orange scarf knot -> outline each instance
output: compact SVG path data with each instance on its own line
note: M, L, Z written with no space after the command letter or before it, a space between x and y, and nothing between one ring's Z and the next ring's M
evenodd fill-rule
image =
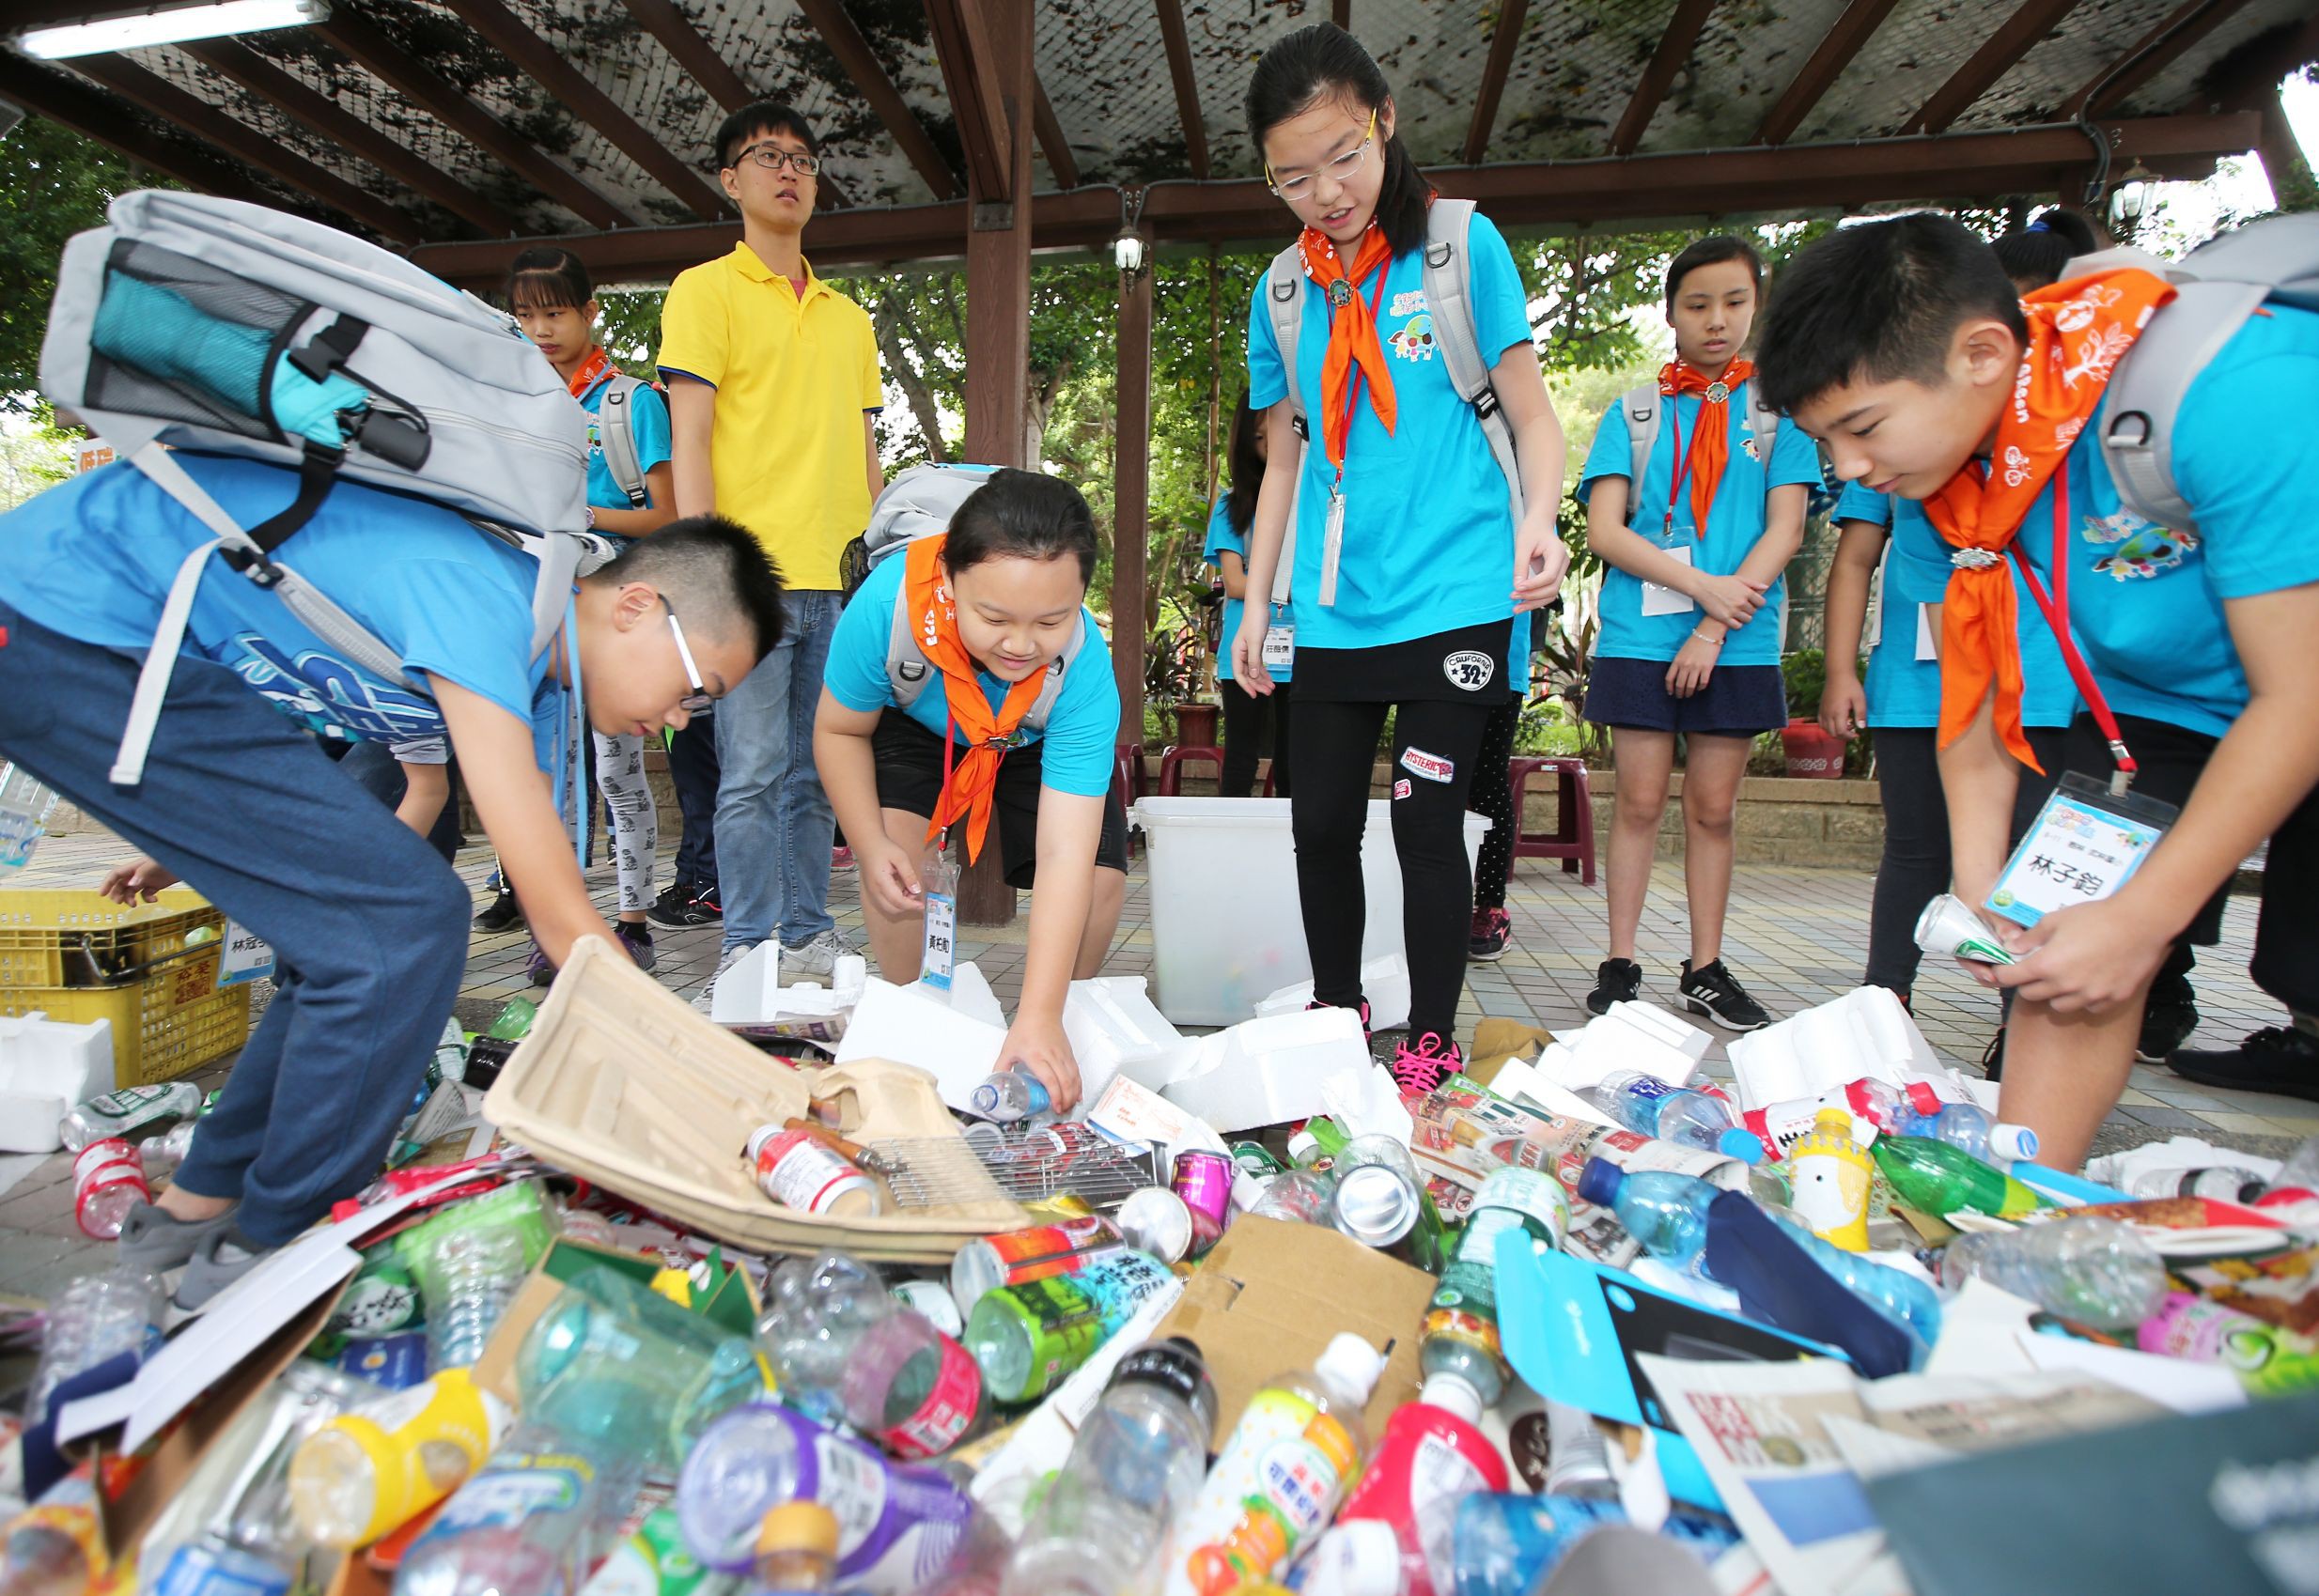
M1661 367L1658 390L1664 397L1694 393L1702 399L1689 442L1689 490L1696 537L1704 539L1713 499L1728 461L1728 411L1730 398L1754 373L1751 360L1734 359L1720 377L1713 379L1678 360ZM1683 485L1670 480L1670 520L1673 496ZM1678 444L1677 468L1681 468L1684 453ZM1638 473L1649 466L1646 461L1635 463Z
M989 824L1000 765L1012 737L1038 696L1046 672L1040 670L1011 685L1000 707L993 712L979 678L978 668L960 637L955 601L941 564L947 535L920 538L908 545L904 589L919 648L941 673L950 721L971 745L946 775L926 836L931 844L962 814L967 820L966 847L969 863L977 860Z

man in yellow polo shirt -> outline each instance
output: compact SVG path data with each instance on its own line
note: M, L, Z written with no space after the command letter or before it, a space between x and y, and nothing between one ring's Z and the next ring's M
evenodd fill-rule
M805 120L787 106L761 101L731 115L716 135L723 186L743 215L743 240L729 255L680 273L664 302L659 365L669 388L677 513L727 515L754 532L782 572L788 626L777 647L720 703L715 720L720 773L714 838L724 909L720 975L751 948L778 934L784 977L829 976L846 946L826 906L834 822L812 759L813 732L829 645L841 609L839 560L845 545L864 530L882 478L873 424L883 395L875 333L864 311L815 276L802 251L802 232L814 212L819 168L817 143Z

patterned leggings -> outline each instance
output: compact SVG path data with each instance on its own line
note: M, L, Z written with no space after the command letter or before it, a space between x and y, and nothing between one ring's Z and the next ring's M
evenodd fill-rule
M598 785L612 813L610 843L617 875L620 912L644 912L652 901L652 880L659 837L658 816L644 767L644 738L633 734L612 736L593 732Z
M1502 908L1505 904L1517 825L1509 770L1522 699L1510 695L1490 716L1485 727L1471 783L1468 807L1493 822L1481 842L1475 867L1473 899L1476 908Z

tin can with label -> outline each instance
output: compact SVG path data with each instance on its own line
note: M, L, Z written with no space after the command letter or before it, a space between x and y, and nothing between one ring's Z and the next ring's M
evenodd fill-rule
M1195 1215L1206 1214L1220 1233L1229 1217L1235 1163L1229 1155L1194 1148L1176 1154L1173 1164L1171 1186Z
M1182 1261L1191 1253L1194 1241L1194 1217L1181 1198L1169 1188L1152 1186L1133 1192L1119 1208L1116 1220L1128 1245L1171 1264Z
M998 1402L1013 1404L1040 1399L1085 1362L1106 1337L1106 1317L1100 1305L1071 1278L1050 1277L990 1290L980 1298L966 1325L965 1345L983 1372L987 1391Z
M1118 1227L1106 1217L1093 1215L979 1238L961 1247L954 1260L950 1277L951 1294L961 1315L971 1315L982 1295L994 1289L1079 1271L1088 1258L1120 1247L1122 1240Z
M876 1216L881 1207L876 1184L850 1161L805 1131L769 1124L751 1136L747 1150L760 1188L776 1201L802 1212L854 1217Z

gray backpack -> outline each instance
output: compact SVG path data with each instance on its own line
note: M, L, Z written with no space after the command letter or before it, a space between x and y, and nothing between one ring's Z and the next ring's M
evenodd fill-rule
M1513 519L1518 526L1524 508L1514 437L1490 380L1490 363L1480 349L1472 304L1471 255L1468 242L1475 205L1471 200L1436 198L1428 209L1422 278L1434 340L1456 394L1474 410L1493 456L1506 480ZM1268 271L1267 298L1275 338L1286 373L1298 436L1309 444L1310 427L1297 377L1306 277L1300 248L1293 244L1275 256ZM1304 474L1300 451L1296 478L1298 487L1272 585L1271 602L1277 607L1288 603ZM1333 607L1341 550L1333 540L1324 552L1318 604Z
M1631 468L1629 517L1632 510L1632 484L1638 484L1648 466L1659 431L1665 408L1656 380L1641 384L1623 395L1620 401L1628 431ZM1750 402L1741 418L1742 432L1748 439L1762 441L1754 453L1766 472L1766 498L1770 490L1769 473L1782 422L1780 414L1764 404L1756 384L1747 383Z
M114 201L108 226L76 235L66 248L41 356L42 391L199 519L215 535L179 567L138 682L112 781L137 783L195 593L214 553L239 576L272 589L303 624L358 666L388 680L405 680L400 658L277 555L342 478L424 498L463 514L480 530L537 559L532 653L544 649L562 619L573 578L611 555L611 544L585 533L586 419L553 369L508 317L387 251L328 227L261 207L193 194L142 190ZM243 529L172 457L176 447L268 461L298 473L295 503L257 526Z
M2162 272L2176 286L2177 297L2159 310L2119 363L2108 386L2100 444L2124 507L2158 525L2197 533L2193 511L2175 483L2171 456L2171 431L2187 391L2207 364L2253 313L2267 302L2319 312L2319 213L2265 217L2212 240ZM2087 256L2066 268L2074 277L2100 263Z
M903 471L878 495L865 533L854 542L861 551L858 564L862 576L917 539L943 533L959 506L1001 468L984 465L926 463ZM938 673L917 642L914 618L909 614L907 583L897 584L885 668L895 705L905 709L912 705ZM1042 732L1060 695L1066 672L1088 641L1083 608L1068 643L1048 669L1047 678L1021 724ZM861 581L855 577L848 584L848 595ZM853 548L848 548L848 564L855 564Z
M649 500L646 475L635 441L633 405L634 394L648 385L642 379L617 372L605 381L598 411L599 442L607 471L634 509L647 508Z

